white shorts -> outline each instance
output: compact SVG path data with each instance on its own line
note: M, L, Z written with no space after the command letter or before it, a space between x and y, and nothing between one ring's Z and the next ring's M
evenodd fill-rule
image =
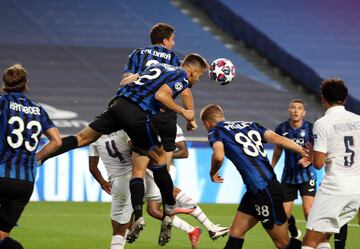
M306 226L307 229L312 230L319 232L326 233L338 233L341 227L345 224L352 220L357 213L360 206L360 195L332 195L323 193L320 189L315 196L314 202L311 209Z
M112 195L111 210L111 219L121 224L125 224L129 222L133 211L131 203L131 196L130 191L129 184L131 177L131 172L128 174L123 176L115 177L111 179L111 185L112 189L111 193ZM161 196L160 192L153 179L150 175L146 174L145 179L145 193L144 200L152 200L161 202Z

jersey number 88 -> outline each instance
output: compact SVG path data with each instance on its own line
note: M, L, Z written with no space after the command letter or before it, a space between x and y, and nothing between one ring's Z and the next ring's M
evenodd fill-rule
M266 156L266 153L263 146L259 132L255 130L251 130L245 135L244 133L240 132L235 135L235 141L240 144L241 144L246 155L250 156L255 157L259 156L259 154L264 157Z

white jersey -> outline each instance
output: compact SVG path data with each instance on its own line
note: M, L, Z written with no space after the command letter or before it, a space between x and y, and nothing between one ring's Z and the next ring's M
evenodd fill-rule
M132 164L129 145L128 146L129 137L122 129L109 135L103 135L94 143L90 145L89 150L89 156L100 157L108 173L109 179L127 174L132 171Z
M349 195L360 194L360 190L359 186L360 182L360 116L348 111L347 112L343 106L336 106L328 109L323 117L316 121L313 128L314 140L314 151L326 153L325 170L325 175L320 187L323 193L338 195Z
M177 130L176 134L175 143L182 142L182 141L186 141L185 137L184 136L182 128L177 124L176 127L177 125Z

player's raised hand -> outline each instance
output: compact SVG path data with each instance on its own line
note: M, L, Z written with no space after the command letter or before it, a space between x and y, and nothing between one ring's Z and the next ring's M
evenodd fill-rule
M211 181L217 183L223 183L224 181L224 180L219 174L219 172L217 172L213 175L210 174L211 178Z
M195 131L198 127L198 126L195 120L191 120L193 121L188 121L187 124L187 131Z
M182 116L188 121L192 121L194 120L194 116L195 114L193 110L189 110L183 109L181 113Z
M111 195L111 184L107 181L105 181L105 182L101 184L101 188L107 193L110 195Z

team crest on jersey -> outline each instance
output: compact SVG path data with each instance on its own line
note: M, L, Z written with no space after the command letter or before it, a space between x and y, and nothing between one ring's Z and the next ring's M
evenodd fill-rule
M174 86L175 90L180 91L183 89L183 84L180 82L176 82Z
M300 136L303 137L305 137L306 133L306 131L305 130L301 130L300 132Z

